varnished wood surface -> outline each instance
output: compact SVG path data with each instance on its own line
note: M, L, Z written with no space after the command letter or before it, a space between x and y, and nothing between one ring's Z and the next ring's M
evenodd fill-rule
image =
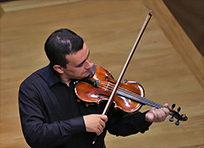
M116 79L121 71L123 66L149 10L153 9L153 16L142 38L124 77L129 80L134 80L142 84L146 92L146 97L161 104L168 102L170 104L175 103L182 108L181 113L186 113L189 118L188 122L182 122L178 128L167 120L162 123L154 123L149 130L144 134L138 134L125 137L116 137L107 133L106 142L108 148L130 148L134 147L145 148L199 148L204 147L204 110L203 67L203 59L165 6L161 0L154 1L150 0L117 1L22 1L3 3L1 6L5 12L1 19L1 93L0 108L1 112L0 116L1 120L0 129L0 147L5 148L26 148L28 147L23 137L20 125L18 109L18 88L21 82L30 74L34 71L49 63L43 50L43 44L50 33L59 28L69 28L73 30L83 37L88 46L91 51L91 61L98 64L111 71ZM147 106L144 106L141 110L141 112L151 108Z

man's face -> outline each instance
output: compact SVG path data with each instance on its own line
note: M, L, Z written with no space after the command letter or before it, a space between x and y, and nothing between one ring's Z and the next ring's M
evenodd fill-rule
M69 62L67 65L67 68L63 68L64 74L63 72L63 77L67 79L81 79L86 77L89 76L90 72L90 68L93 66L90 62L89 55L90 52L86 44L84 42L83 47L83 48L76 53L74 54L66 55L66 57Z

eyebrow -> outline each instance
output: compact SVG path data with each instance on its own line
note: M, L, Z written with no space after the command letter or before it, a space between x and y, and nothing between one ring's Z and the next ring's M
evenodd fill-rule
M76 67L80 67L88 58L90 54L90 49L89 52L86 58L86 59L76 66Z

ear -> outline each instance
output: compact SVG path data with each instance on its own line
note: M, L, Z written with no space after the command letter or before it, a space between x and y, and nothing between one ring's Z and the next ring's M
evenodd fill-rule
M53 67L55 71L56 71L60 74L63 74L64 73L63 68L62 66L58 65L54 65Z

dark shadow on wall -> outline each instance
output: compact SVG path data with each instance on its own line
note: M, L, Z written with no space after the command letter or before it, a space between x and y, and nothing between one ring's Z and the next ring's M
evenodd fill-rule
M16 1L14 0L0 0L0 3L3 2Z
M204 58L204 0L163 0L166 5L175 18L183 29L194 44Z

